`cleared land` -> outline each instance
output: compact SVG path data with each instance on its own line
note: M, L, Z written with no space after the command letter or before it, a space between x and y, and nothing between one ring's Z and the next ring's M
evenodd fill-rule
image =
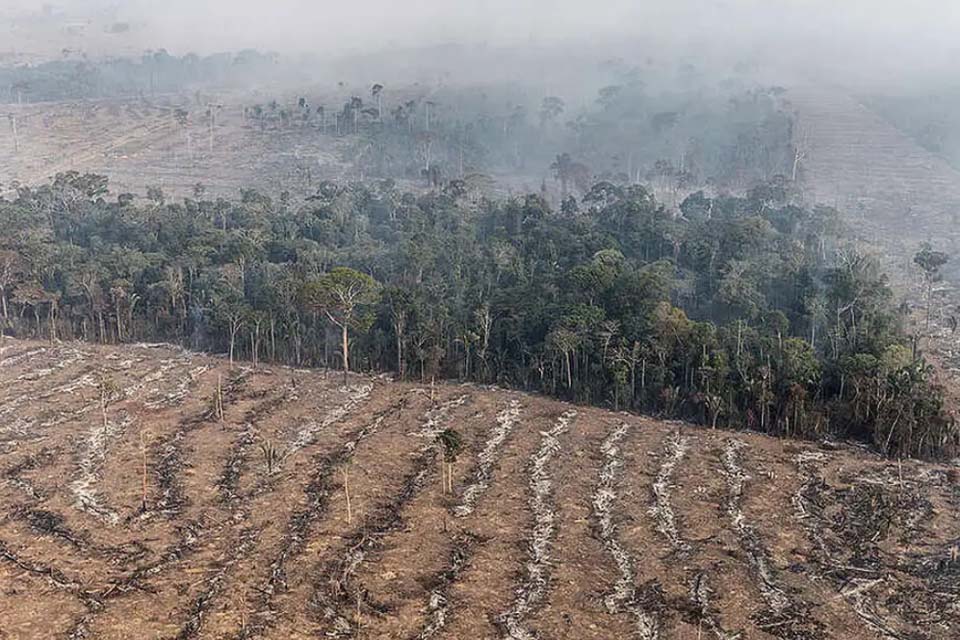
M262 125L244 117L241 100L198 96L166 96L153 98L13 105L0 105L0 185L8 186L14 181L29 185L43 184L59 172L74 171L108 175L113 193L129 192L143 196L148 187L161 187L168 197L193 196L194 185L201 183L206 189L206 197L236 197L241 188L258 188L274 196L285 190L298 197L311 193L320 179L340 176L346 168L339 159L341 142L331 135L324 135L318 126L296 125L281 127L275 124ZM220 105L212 126L208 112L208 104ZM10 118L16 117L16 137ZM257 96L247 96L252 104Z
M945 639L960 634L960 485L957 466L886 461L852 447L791 442L570 406L536 396L455 384L428 387L379 378L270 367L253 370L161 345L105 347L6 340L0 365L0 638L557 638ZM464 448L452 468L452 491L444 492L436 434L449 427L463 434Z

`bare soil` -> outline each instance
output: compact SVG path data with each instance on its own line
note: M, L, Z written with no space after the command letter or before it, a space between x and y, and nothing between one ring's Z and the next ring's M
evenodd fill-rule
M960 636L960 469L953 465L884 460L857 447L786 441L565 405L542 397L456 384L426 387L379 378L264 366L254 371L166 345L101 346L5 340L0 366L0 638L74 639L419 638L729 638L946 640ZM450 427L462 432L465 447L452 466L452 491L444 489L436 433ZM103 422L96 381L104 374L117 383ZM223 419L213 399L223 389Z

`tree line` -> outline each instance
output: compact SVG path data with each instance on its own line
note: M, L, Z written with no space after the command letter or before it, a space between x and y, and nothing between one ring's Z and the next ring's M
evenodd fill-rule
M0 204L0 306L6 331L23 336L108 342L163 340L261 362L392 372L410 379L454 378L535 391L572 401L790 436L854 438L895 456L938 456L954 452L959 438L929 369L904 327L904 316L876 262L847 243L835 209L792 204L784 179L764 184L741 196L693 194L676 209L665 208L642 186L600 182L554 209L539 194L492 201L456 179L425 193L403 192L391 182L323 183L304 203L245 190L237 200L191 198L169 203L158 188L142 201L127 193L110 199L103 176L67 173L38 188L20 187ZM921 260L934 272L946 257Z
M567 163L552 170L562 185L583 194L596 178L618 183L644 183L675 200L702 184L725 185L739 189L784 174L795 173L794 119L781 102L782 89L775 87L747 88L705 88L697 85L674 91L654 91L635 78L601 88L593 102L571 110L562 97L548 95L537 101L508 87L480 92L469 87L446 88L427 96L410 95L409 90L373 85L368 96L354 95L339 108L319 105L311 113L308 100L300 97L296 106L257 105L253 109L262 126L272 120L286 127L308 123L324 132L354 138L346 155L362 176L378 178L426 178L434 187L451 178L482 183L485 173L536 173L560 155Z
M145 51L140 57L113 57L105 59L89 59L85 56L54 60L33 65L0 66L0 102L21 103L125 97L184 91L201 86L209 85L246 83L257 77L264 77L277 72L277 56L250 50L201 56L191 53L181 56L170 55L165 49Z

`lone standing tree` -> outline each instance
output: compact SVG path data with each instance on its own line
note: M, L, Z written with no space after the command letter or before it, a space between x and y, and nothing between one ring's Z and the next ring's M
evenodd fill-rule
M305 287L304 297L308 306L325 314L331 322L341 330L342 360L344 375L349 371L349 330L362 331L368 329L373 319L368 308L379 301L381 285L369 275L344 267L338 267L317 279L307 283Z
M943 252L934 250L929 243L924 243L921 248L914 257L914 261L921 269L923 273L923 277L926 290L926 318L925 322L927 330L929 327L933 284L942 278L941 269L949 260L949 256Z
M463 447L463 439L460 433L453 429L448 428L441 432L437 437L441 450L442 457L441 462L441 469L442 491L444 494L453 492L453 467Z

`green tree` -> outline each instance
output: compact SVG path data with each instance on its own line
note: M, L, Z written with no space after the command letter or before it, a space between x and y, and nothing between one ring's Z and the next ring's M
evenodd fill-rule
M942 278L941 268L949 261L949 256L945 253L940 251L934 250L929 243L924 243L914 257L914 263L918 265L922 271L925 288L926 308L926 327L929 328L933 288L933 284Z
M345 375L349 370L349 330L364 332L372 322L372 316L366 311L378 302L381 292L381 286L371 276L346 267L337 267L317 279L306 283L304 291L304 298L312 309L322 312L341 332L341 349L343 369Z
M8 250L0 250L0 310L5 326L9 321L8 298L18 277L20 268L20 257L16 252Z
M243 297L237 290L227 286L223 286L218 288L213 301L213 308L214 320L225 329L228 337L228 350L230 367L234 367L237 339L249 316L250 310Z

